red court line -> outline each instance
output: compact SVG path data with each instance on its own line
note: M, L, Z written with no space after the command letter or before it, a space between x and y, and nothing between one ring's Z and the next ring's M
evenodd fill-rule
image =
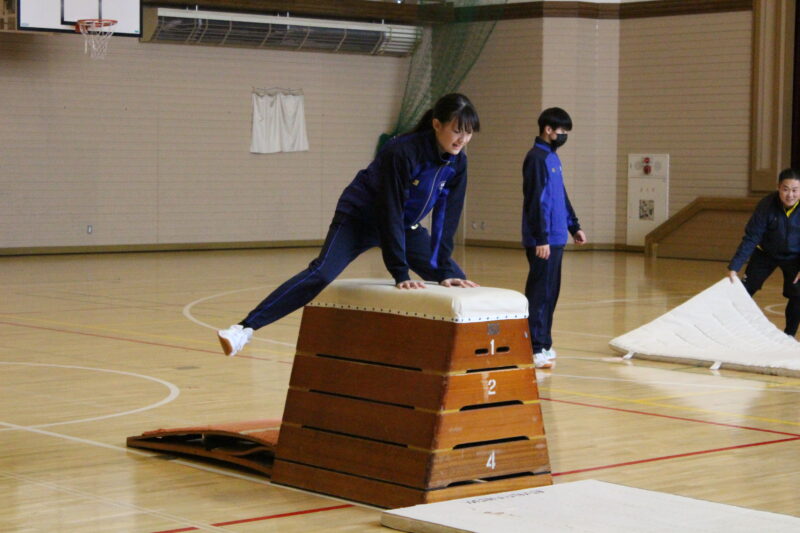
M24 324L4 321L0 321L0 324L5 325L69 334L73 334L126 342L169 348L214 354L219 355L220 351L215 351L170 344L147 341L122 337L83 332L71 330ZM272 361L272 359L253 356L240 356L240 358L256 359L267 361Z
M715 422L634 410L571 401L540 397L541 400L615 411L648 416L653 416L675 420L755 431L789 436L789 438L726 447L644 459L562 472L552 473L554 477L633 465L692 456L772 444L796 441L800 440L800 434L771 430L760 428Z
M563 400L559 400L543 397L539 398L542 400L581 406L642 415L665 418L673 420L684 421L726 427L755 431L800 438L800 434L753 427L702 420L655 413L614 407Z
M152 342L135 339L77 331L71 330L24 324L4 321L0 321L0 324L19 327L70 334L94 337L149 345L163 347L217 354L219 352L203 349L191 348L183 346Z
M272 519L315 513L354 507L352 504L343 504L341 505L291 512L266 516L243 519L217 523L210 525L217 527L262 521ZM188 527L183 528L159 531L154 533L179 533L198 530L198 527Z
M706 450L698 451L651 458L614 464L555 473L550 474L554 477L574 474L606 469L666 460L693 456L745 448L781 443L800 440L800 437L788 438L733 446Z

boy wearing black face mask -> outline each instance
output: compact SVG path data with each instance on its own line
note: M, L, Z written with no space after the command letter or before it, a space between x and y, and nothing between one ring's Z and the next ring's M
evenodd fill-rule
M567 141L567 131L572 130L572 121L567 112L554 106L543 111L538 119L539 133L523 164L523 191L522 242L525 247L529 265L529 271L525 291L529 304L529 325L536 368L552 368L556 354L552 347L551 329L553 316L560 289L562 253L571 233L576 244L581 245L587 242L586 235L581 229L564 187L561 162L555 151Z

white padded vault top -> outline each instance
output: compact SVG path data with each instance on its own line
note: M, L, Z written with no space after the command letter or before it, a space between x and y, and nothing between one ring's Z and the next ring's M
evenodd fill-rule
M634 532L641 533L753 533L757 532L784 533L800 531L800 518L623 486L594 480L584 480L549 486L434 503L382 512L381 525L412 533L528 533L541 532L606 533Z
M469 288L453 287L444 287L434 283L427 283L425 289L397 289L393 281L380 279L345 279L334 281L308 305L313 306L377 312L409 316L426 319L464 323L527 318L528 312L527 299L521 293L507 289L484 287Z
M783 369L792 374L800 370L800 343L785 334L767 319L738 279L733 284L727 277L689 300L649 323L611 340L609 345L614 349L629 354L660 359L671 359L707 362L715 368L722 367L776 373Z

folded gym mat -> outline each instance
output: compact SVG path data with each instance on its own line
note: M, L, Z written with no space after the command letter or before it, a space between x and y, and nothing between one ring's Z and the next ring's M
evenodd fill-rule
M689 300L650 322L610 341L611 348L632 357L679 362L700 365L707 365L714 369L724 368L782 375L800 375L800 343L784 333L769 321L738 279L733 282L726 277Z

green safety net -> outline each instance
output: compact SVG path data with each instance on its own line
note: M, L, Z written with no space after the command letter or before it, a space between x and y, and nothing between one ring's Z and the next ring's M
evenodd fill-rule
M507 0L454 0L445 4L452 7L453 20L444 23L428 25L423 28L421 39L411 58L409 71L399 117L392 131L381 135L378 148L393 136L410 131L441 96L456 91L478 58L494 28L497 19L502 12L502 6ZM420 1L420 3L442 3Z

